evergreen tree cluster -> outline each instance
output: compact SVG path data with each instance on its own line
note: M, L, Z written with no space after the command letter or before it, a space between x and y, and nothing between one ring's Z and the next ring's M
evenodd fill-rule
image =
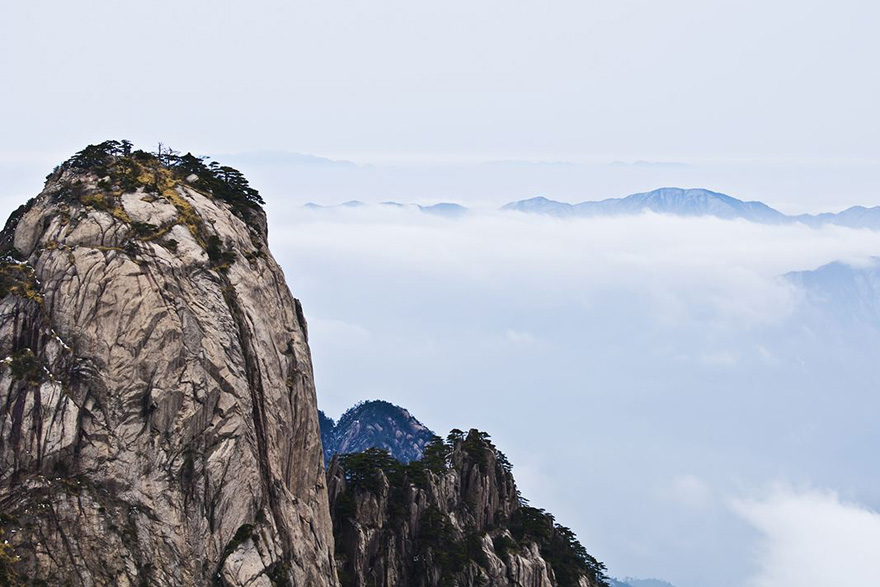
M197 189L211 193L215 197L228 202L236 209L256 208L265 204L258 191L252 187L242 173L233 167L221 165L214 160L206 164L207 158L195 156L190 153L182 155L160 143L156 152L146 152L142 150L133 150L133 144L129 141L108 140L96 145L89 145L58 167L62 171L67 169L93 173L100 177L108 177L125 191L132 190L142 186L149 190L150 182L144 180L151 168L161 167L171 171L176 178L187 182Z
M542 509L522 504L514 512L508 524L508 528L516 541L522 543L531 541L537 544L542 556L551 565L559 585L576 585L579 577L586 575L597 585L608 586L607 567L587 552L572 530L555 522L554 516Z
M387 451L375 448L339 456L339 466L346 479L346 491L338 497L335 506L336 518L352 518L356 515L354 495L359 492L378 494L387 479L388 489L388 509L393 526L399 525L408 512L406 505L408 490L412 486L426 488L429 481L429 472L439 476L450 470L452 453L460 449L466 456L466 461L477 465L484 474L488 473L489 457L494 452L496 465L495 475L511 476L511 463L492 443L488 434L475 430L466 433L454 428L445 440L436 436L426 445L422 459L405 464L392 457ZM510 532L513 541L501 532L492 539L497 554L502 557L530 543L537 544L543 558L551 565L559 586L577 585L580 577L587 576L597 586L609 586L605 565L588 553L571 529L556 523L554 516L542 509L532 507L517 493L518 503L509 519L500 524ZM462 571L470 560L479 563L482 553L478 532L472 531L459 538L452 529L446 515L430 505L421 516L418 532L418 560L425 561L424 555L430 549L432 559L442 570L445 577Z

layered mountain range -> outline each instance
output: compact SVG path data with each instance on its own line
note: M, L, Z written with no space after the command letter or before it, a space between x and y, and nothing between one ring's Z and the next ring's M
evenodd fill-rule
M787 215L761 202L740 200L724 194L704 189L686 189L666 186L649 192L635 194L620 198L611 198L599 201L587 201L575 204L557 201L540 196L509 203L501 207L502 211L536 214L564 218L587 217L624 216L638 215L647 212L687 217L706 216L729 220L739 219L751 222L776 225L800 223L815 228L830 225L880 230L880 206L870 207L854 206L837 213ZM461 217L469 211L466 207L452 203L440 203L429 206L416 206L420 211L450 217ZM344 207L357 207L364 206L363 202L353 201L338 205ZM402 207L407 205L395 202L385 202L381 204ZM337 207L306 204L314 209Z
M701 189L662 188L650 192L635 194L625 197L571 204L555 201L540 197L515 202L505 205L502 210L544 214L561 217L583 217L636 215L647 211L682 216L710 216L726 219L743 219L755 222L776 224L784 222L787 217L781 213L760 202L745 202L723 194Z

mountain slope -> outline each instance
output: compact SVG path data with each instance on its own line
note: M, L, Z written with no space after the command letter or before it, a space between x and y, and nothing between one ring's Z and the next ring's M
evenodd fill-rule
M132 151L130 143L108 142L85 149L51 173L41 194L14 213L0 236L0 358L0 447L0 529L17 559L4 558L4 573L38 585L335 585L332 537L305 320L267 246L266 222L258 194L234 168L206 166L194 157Z
M466 215L469 209L459 204L442 202L436 204L423 206L423 205L418 206L419 210L429 214L451 218L456 218Z
M795 220L814 227L818 227L831 224L853 228L865 228L875 230L880 229L880 206L868 208L861 206L854 206L837 213L823 213L815 215L801 215L793 217Z
M344 454L364 451L371 448L377 448L385 450L396 459L405 463L422 458L424 447L434 438L435 434L411 415L407 410L384 401L376 400L360 403L346 411L337 423L320 412L321 432L325 462L329 463L334 454Z
M874 258L871 264L864 266L855 266L840 262L833 262L811 271L789 272L784 277L788 282L798 287L803 296L804 307L812 314L805 317L814 320L820 318L830 324L845 325L849 327L870 328L880 332L880 258Z
M530 198L509 203L501 207L501 211L514 211L560 217L568 217L577 215L574 204L555 201L542 196Z
M554 522L553 516L522 502L506 459L482 433L472 429L467 435L454 429L445 443L438 438L426 448L424 459L405 465L378 449L333 458L327 472L340 581L344 587L372 585L377 587L504 586L554 587L561 586L599 587L607 584L603 565L587 553L570 530Z

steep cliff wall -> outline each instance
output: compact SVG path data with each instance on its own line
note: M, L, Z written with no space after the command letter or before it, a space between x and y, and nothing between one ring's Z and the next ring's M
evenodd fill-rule
M257 202L260 198L233 169L205 166L194 158L131 152L130 144L107 144L81 153L50 175L43 192L13 215L0 238L0 454L0 530L11 545L0 553L1 572L54 585L336 585L332 537L305 320L267 246L265 217Z
M556 524L551 515L522 503L506 459L481 432L473 430L466 435L453 431L446 443L437 439L426 447L424 459L404 465L381 450L372 449L361 453L334 457L327 471L340 581L344 587L438 587L442 586L545 587L598 587L605 584L604 566L586 552L569 529Z

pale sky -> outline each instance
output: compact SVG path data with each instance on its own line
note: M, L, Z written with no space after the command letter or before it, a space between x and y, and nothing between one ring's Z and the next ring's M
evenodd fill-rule
M537 194L569 201L617 197L666 185L715 189L745 200L761 200L792 214L880 204L880 116L880 82L875 61L880 52L880 4L862 0L740 1L448 1L431 3L391 0L336 2L260 1L167 1L135 2L37 0L4 3L0 11L0 109L3 119L0 147L0 205L5 211L37 192L48 169L89 143L125 137L146 148L161 141L183 151L212 155L273 151L311 154L373 166L369 172L344 174L240 165L270 203L383 199L503 203ZM523 172L467 168L491 160L564 161L587 166L579 169L538 168ZM602 168L613 161L684 162L691 167L674 170L639 168L627 173Z
M333 2L265 1L167 1L135 2L37 0L5 3L0 14L0 73L5 87L0 99L4 120L0 151L4 158L33 153L69 154L87 143L122 136L146 145L161 140L188 150L211 153L274 149L369 160L422 157L624 160L714 160L879 161L880 118L876 114L880 88L874 60L880 52L880 4L850 0L754 1L479 1L414 2L401 0Z

